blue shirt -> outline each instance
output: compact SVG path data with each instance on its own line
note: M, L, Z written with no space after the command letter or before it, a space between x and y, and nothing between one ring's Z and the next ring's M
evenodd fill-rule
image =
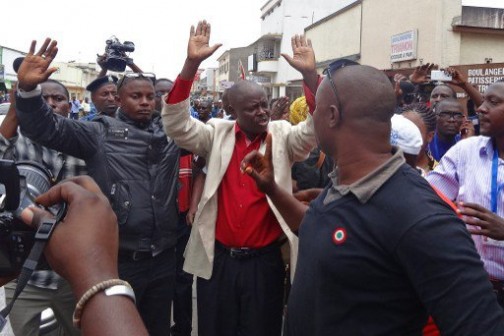
M81 108L81 106L80 102L76 99L71 102L71 113L78 113Z
M428 149L429 147L429 151L434 159L439 162L441 159L450 148L454 145L461 140L461 136L458 133L455 137L453 141L448 143L444 142L438 138L437 132L436 132L433 139L429 144Z
M191 106L190 108L190 112L189 110L191 116L196 119L199 119L199 115L196 109L195 109Z

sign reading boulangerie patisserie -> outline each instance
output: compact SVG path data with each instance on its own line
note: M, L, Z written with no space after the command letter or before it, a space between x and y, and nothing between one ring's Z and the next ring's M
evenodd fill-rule
M485 64L473 66L469 66L467 69L468 82L476 86L481 93L484 93L486 89L489 85L494 83L504 78L504 64L498 63L500 64Z

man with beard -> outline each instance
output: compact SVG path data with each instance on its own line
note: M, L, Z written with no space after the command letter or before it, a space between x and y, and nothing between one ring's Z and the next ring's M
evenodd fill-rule
M481 136L477 136L458 142L448 151L435 169L427 177L428 181L436 187L450 199L458 201L461 217L467 224L471 225L470 232L492 282L500 304L504 308L504 199L504 82L497 82L489 87L485 93L483 103L478 109Z

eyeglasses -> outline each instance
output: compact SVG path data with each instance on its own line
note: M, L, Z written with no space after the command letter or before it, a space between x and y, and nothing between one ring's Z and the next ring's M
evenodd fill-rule
M323 72L324 75L326 75L329 81L337 101L338 107L338 109L340 113L340 118L342 118L341 102L340 101L335 84L333 80L332 74L333 74L338 70L343 68L347 66L358 65L360 65L358 63L347 59L339 59L335 61L329 64L329 65Z
M463 120L464 118L464 114L460 112L439 112L438 116L440 119L447 120L451 120L452 118L457 121Z
M120 79L117 85L117 89L119 92L119 90L124 84L126 82L131 79L142 78L148 79L152 81L153 85L155 85L156 79L156 78L155 74L151 73L127 73Z

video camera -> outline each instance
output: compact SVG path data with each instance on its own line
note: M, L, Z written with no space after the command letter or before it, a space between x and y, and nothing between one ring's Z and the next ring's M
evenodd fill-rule
M132 63L133 59L128 57L125 52L132 52L135 50L135 46L133 42L128 41L120 42L117 37L113 36L110 39L106 40L105 57L103 66L108 70L119 72L125 71L126 65Z
M28 256L35 241L35 237L36 231L24 224L20 217L22 211L29 206L36 205L35 198L49 190L53 183L52 173L41 165L35 162L29 161L21 161L16 163L8 160L0 160L0 205L0 277L11 275L18 273L25 260ZM66 206L61 204L47 210L61 218Z

